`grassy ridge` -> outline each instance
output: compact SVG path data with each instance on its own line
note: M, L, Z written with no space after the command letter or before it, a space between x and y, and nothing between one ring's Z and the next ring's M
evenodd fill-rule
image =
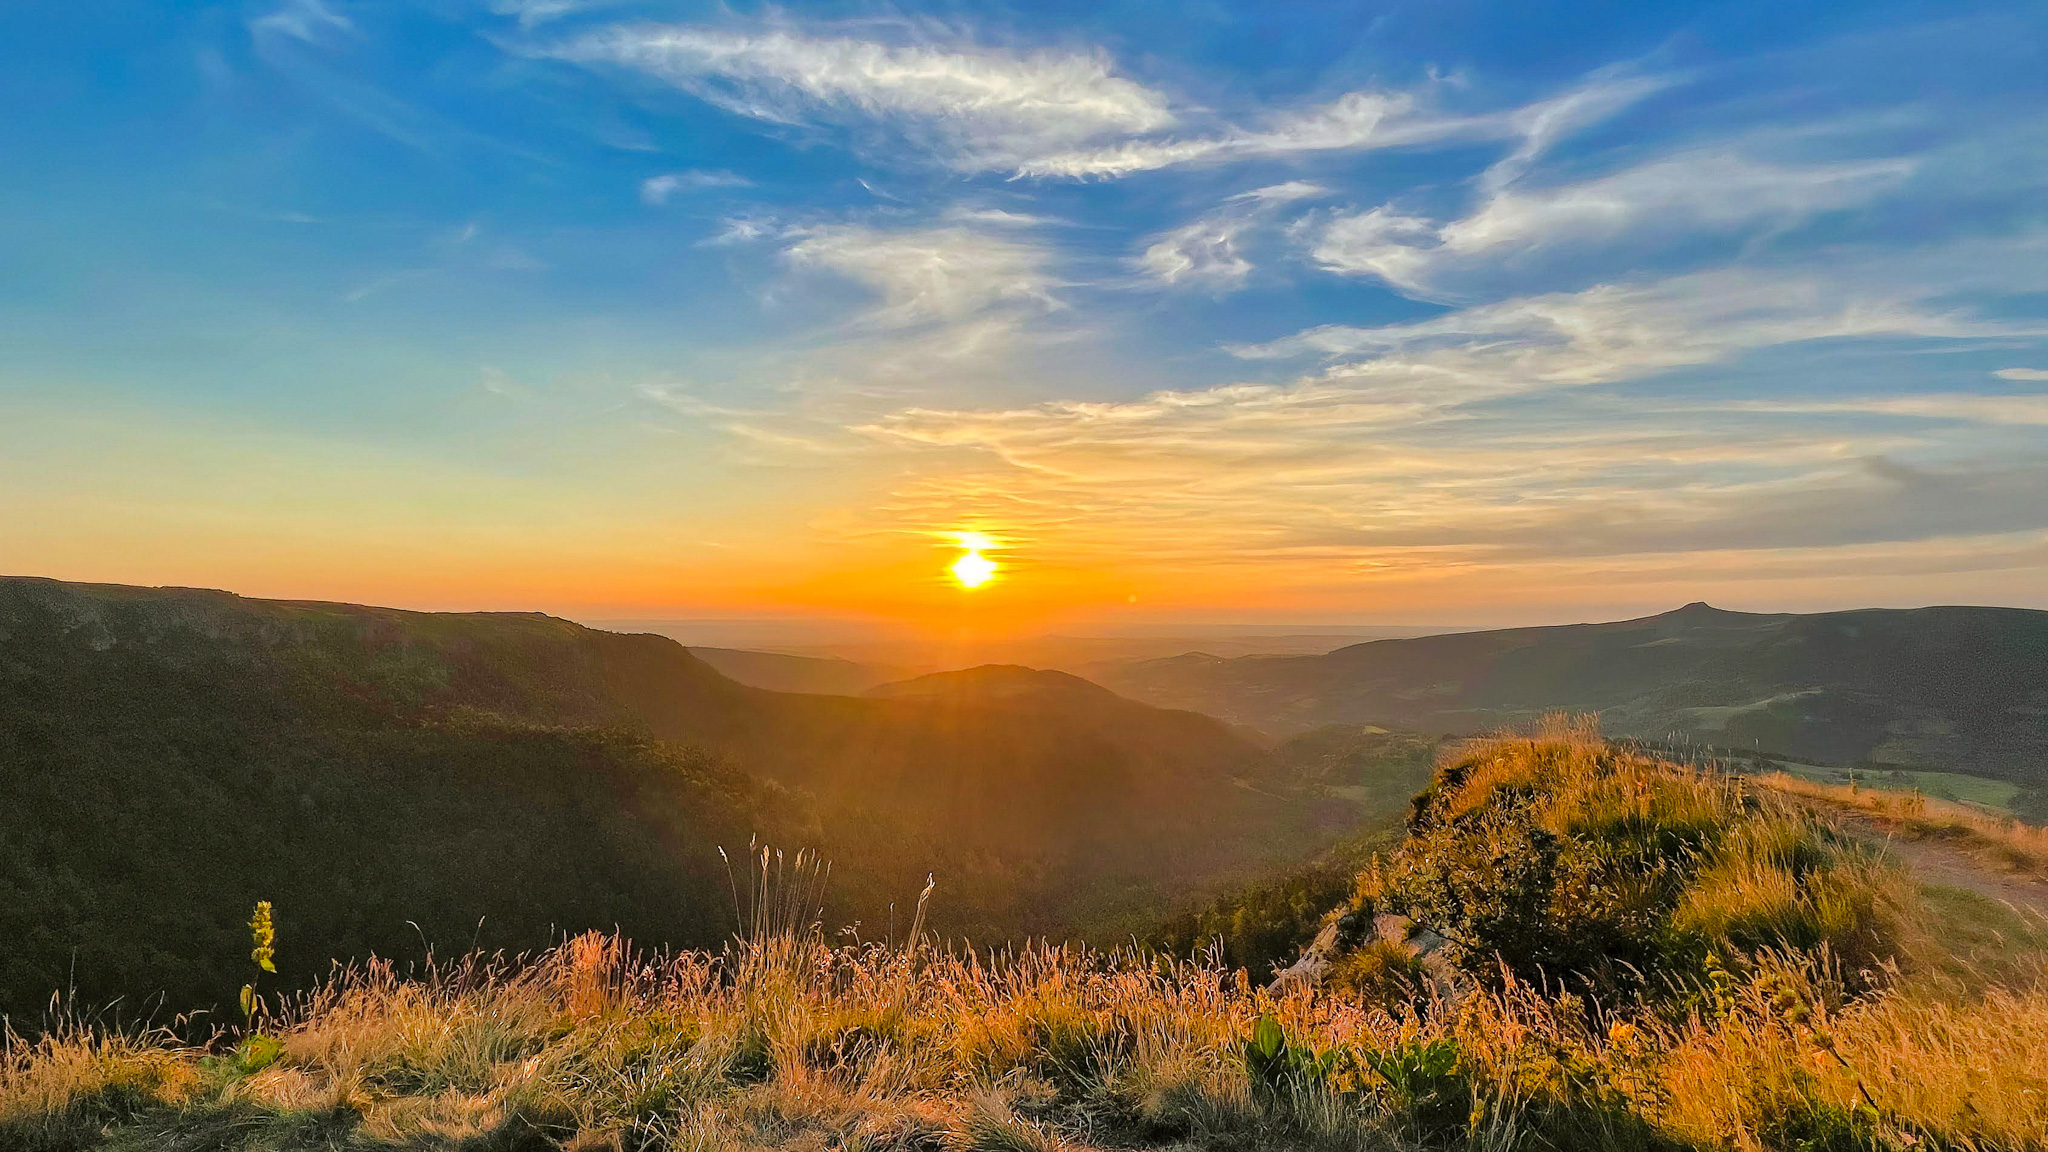
M1474 743L1445 765L1414 803L1407 840L1362 875L1346 919L1361 928L1381 913L1394 913L1443 938L1445 954L1478 977L1504 970L1527 982L1559 981L1582 991L1609 993L1704 980L1713 965L1774 948L1829 952L1862 980L1901 958L1912 926L1905 878L1873 849L1814 820L1808 812L1742 780L1660 762L1602 740L1591 723L1552 720L1532 737L1505 737Z
M756 936L718 951L639 957L614 937L585 935L525 964L474 958L411 980L373 964L280 1008L262 1027L275 1046L225 1036L209 1049L181 1047L163 1037L76 1030L11 1044L0 1072L0 1145L37 1152L91 1148L976 1149L1506 1148L1883 1150L2048 1148L2048 993L2018 973L2040 974L2040 957L2016 958L2001 979L1945 968L1947 931L1913 932L1933 915L1900 874L1765 794L1559 733L1486 746L1449 765L1417 808L1417 829L1360 895L1391 900L1390 882L1434 866L1446 890L1471 854L1437 851L1444 826L1514 838L1536 830L1613 849L1614 867L1589 877L1562 867L1517 904L1531 919L1465 917L1458 987L1423 983L1403 997L1298 981L1269 989L1210 961L1041 947L994 955L826 941L805 898L774 895ZM1652 967L1635 981L1583 953L1567 968L1582 979L1525 978L1513 948L1592 926L1592 938ZM1557 896L1622 895L1578 910ZM1869 915L1890 901L1902 917Z

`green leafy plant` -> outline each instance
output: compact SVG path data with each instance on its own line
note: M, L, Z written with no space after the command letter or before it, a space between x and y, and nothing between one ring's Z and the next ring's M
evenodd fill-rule
M1397 1113L1410 1117L1420 1136L1431 1141L1453 1133L1465 1125L1470 1115L1470 1093L1464 1077L1462 1052L1456 1039L1444 1036L1429 1040L1406 1039L1385 1050L1365 1050L1361 1055L1362 1063L1385 1084L1390 1104Z
M1283 1093L1327 1085L1348 1062L1348 1055L1340 1048L1334 1047L1319 1052L1312 1046L1291 1041L1278 1019L1268 1012L1262 1012L1256 1021L1251 1036L1241 1043L1241 1055L1255 1092L1269 1098Z
M250 956L261 972L275 974L275 930L271 903L267 900L257 902L249 923L253 946ZM252 1025L264 1007L256 986L257 978L243 985L240 995L240 1006L246 1022Z
M259 1023L267 1010L256 984L264 973L275 974L275 928L271 903L267 900L256 903L249 925L252 943L251 960L258 968L258 975L241 987L240 1006L244 1017L245 1033L226 1062L233 1071L243 1075L253 1074L272 1064L282 1055L282 1042L259 1031Z

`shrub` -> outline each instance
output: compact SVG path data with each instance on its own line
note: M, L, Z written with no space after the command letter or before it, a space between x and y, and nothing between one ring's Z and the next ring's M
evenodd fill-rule
M1478 742L1444 767L1412 807L1409 838L1365 875L1356 900L1408 916L1448 939L1447 956L1477 978L1497 983L1504 975L1528 982L1555 980L1603 994L1642 992L1650 984L1697 984L1710 951L1746 956L1774 950L1830 951L1859 970L1873 970L1902 954L1897 912L1906 889L1899 872L1776 797L1761 798L1738 781L1658 762L1602 741L1583 723L1552 722L1536 735Z

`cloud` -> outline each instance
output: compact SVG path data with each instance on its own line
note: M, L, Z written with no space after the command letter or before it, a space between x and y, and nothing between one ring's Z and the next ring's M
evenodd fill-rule
M783 227L771 217L735 216L723 219L717 232L699 243L703 247L713 247L747 244L780 234Z
M1421 292L1438 246L1438 231L1432 221L1398 212L1386 205L1368 211L1337 216L1323 227L1309 254L1323 268L1341 273L1376 276L1395 288Z
M1724 406L1729 410L1779 413L1871 415L2004 426L2048 426L2048 394L2014 395L1992 395L1961 393L1922 393L1905 395L1864 397L1834 400L1736 401Z
M1643 243L1667 246L1756 226L1784 227L1827 211L1866 203L1902 182L1915 168L1909 159L1802 165L1763 162L1728 147L1681 152L1581 182L1534 189L1496 188L1470 215L1439 225L1386 206L1331 218L1314 238L1309 255L1321 267L1341 274L1377 277L1404 294L1437 299L1453 291L1461 280L1531 253L1636 239Z
M516 18L522 27L530 29L604 4L608 0L491 0L490 9L495 14Z
M1386 372L1391 364L1426 365L1446 394L1481 394L1605 383L1732 359L1757 349L1825 340L1940 340L2036 338L2048 333L2039 321L1989 319L1957 303L2039 291L2048 286L2048 234L2037 233L1911 249L1831 249L1816 258L1769 267L1731 266L1649 280L1620 280L1577 291L1539 293L1470 306L1419 323L1374 327L1322 325L1277 340L1225 349L1250 360L1314 356L1333 362L1330 371Z
M954 205L948 207L943 214L946 220L972 225L981 225L1012 228L1031 228L1061 223L1052 217L1028 213L1021 213L999 208Z
M345 16L335 11L320 0L288 0L278 8L249 22L252 34L258 36L283 36L309 43L319 44L331 34L347 34L355 32L355 25Z
M1325 104L1270 115L1262 128L1231 128L1210 136L1140 139L1047 155L1022 162L1016 170L1021 177L1114 178L1191 163L1293 156L1318 152L1361 151L1461 141L1512 139L1522 141L1516 154L1503 164L1525 167L1540 152L1569 131L1615 113L1670 83L1667 79L1602 75L1580 88L1554 98L1509 111L1476 115L1453 115L1429 111L1413 93L1355 90Z
M557 44L547 54L587 65L605 64L640 70L738 114L783 124L883 125L938 153L948 164L964 170L1000 169L1052 150L1099 139L1157 130L1174 122L1165 96L1117 74L1106 55L1045 52L1018 54L991 49L904 44L809 34L786 26L755 32L735 32L683 25L636 25L603 29Z
M1322 185L1297 180L1255 189L1229 197L1222 207L1154 237L1134 262L1142 275L1167 286L1199 286L1224 291L1242 285L1254 268L1242 252L1242 239L1261 224L1271 211L1287 204L1329 194Z
M693 170L660 175L646 179L640 184L640 198L647 204L657 206L664 204L678 191L753 187L753 182L735 173L719 170Z
M1630 76L1610 70L1563 94L1517 108L1476 114L1451 114L1430 109L1414 92L1358 89L1321 104L1266 113L1254 127L1225 126L1207 134L1160 136L1181 121L1167 95L1120 74L1106 53L1022 52L905 37L893 42L831 34L782 20L749 31L671 24L618 25L595 30L537 49L545 55L589 66L625 67L646 73L740 115L783 125L832 125L862 132L884 131L963 171L1010 171L1017 177L1111 178L1184 164L1425 145L1455 141L1514 140L1519 147L1496 168L1516 175L1555 141L1672 83L1670 78ZM553 0L524 0L541 19L554 14Z
M1522 140L1516 150L1490 167L1481 178L1481 187L1491 193L1516 181L1552 146L1582 129L1609 118L1637 102L1677 82L1676 77L1640 77L1607 70L1576 90L1514 110L1502 118L1511 132Z
M1404 121L1416 109L1413 97L1400 93L1352 92L1324 106L1278 116L1269 128L1258 131L1231 130L1221 135L1180 139L1129 140L1112 146L1064 152L1026 160L1016 168L1019 176L1086 178L1112 178L1200 161L1387 146L1429 137L1435 129L1422 130Z
M2048 370L2017 367L1997 370L1993 374L1999 378L2012 381L2048 381Z
M893 230L860 225L824 225L795 230L781 256L791 267L826 271L868 287L880 297L880 306L865 319L882 327L898 327L928 321L955 321L993 308L1023 306L1037 311L1059 307L1054 292L1060 282L1049 272L1050 254L1045 248L1010 235L992 235L959 225Z
M1166 285L1197 283L1220 288L1237 286L1250 274L1253 265L1238 253L1237 243L1239 235L1250 226L1250 219L1241 216L1212 214L1162 234L1147 246L1136 262L1142 273Z
M1614 382L1688 366L1716 363L1751 350L1816 340L1877 337L1956 339L2014 334L2008 326L1926 308L1906 291L1812 275L1769 274L1731 269L1674 277L1643 284L1608 284L1578 292L1544 294L1463 309L1433 320L1371 329L1327 324L1270 343L1229 348L1247 360L1318 356L1333 360L1368 357L1351 371L1383 374L1394 364L1427 371L1428 387L1439 396L1462 397Z
M1727 363L1762 349L1824 339L1970 339L2013 335L2017 328L1928 305L1943 285L1885 286L1848 267L1840 278L1735 269L1500 301L1417 323L1370 328L1327 326L1238 353L1253 358L1315 354L1332 363L1283 383L1245 382L1110 401L1064 399L1011 407L901 407L855 425L883 451L907 453L905 483L874 516L911 525L979 514L1080 556L1114 554L1133 564L1276 567L1293 579L1319 562L1345 566L1339 582L1362 580L1364 570L1453 572L1464 566L1690 553L1844 548L2048 528L2048 507L2026 494L2048 480L2048 444L1992 452L1985 438L2045 424L2048 398L1924 395L1703 402L1624 393L1622 387L1676 368ZM1933 432L1926 420L1971 427Z
M1293 180L1255 189L1229 197L1232 202L1246 201L1264 204L1282 204L1301 200L1321 198L1330 194L1330 189L1311 181Z
M1791 222L1828 210L1865 202L1910 175L1914 163L1902 159L1819 165L1783 165L1761 162L1732 151L1706 150L1675 155L1590 181L1553 188L1498 193L1476 213L1442 228L1442 243L1453 252L1476 252L1507 247L1523 248L1586 237L1605 238L1643 227L1728 228L1758 221Z

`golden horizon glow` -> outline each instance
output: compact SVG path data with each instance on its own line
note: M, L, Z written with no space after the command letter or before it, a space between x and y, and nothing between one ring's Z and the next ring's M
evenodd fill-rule
M1000 567L996 562L982 555L978 550L969 549L947 569L962 587L970 590L982 587L994 578Z

